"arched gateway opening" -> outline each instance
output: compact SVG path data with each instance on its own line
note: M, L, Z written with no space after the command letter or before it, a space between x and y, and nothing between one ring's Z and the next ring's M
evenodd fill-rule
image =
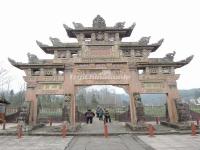
M141 100L143 104L144 107L145 121L156 121L156 120L158 117L160 121L166 121L168 119L167 102L167 95L164 93L157 93L159 94L153 93L155 94L141 94Z
M37 124L38 112L38 95L64 95L64 103L65 111L64 115L69 116L69 121L73 127L76 123L76 96L77 90L80 86L101 85L113 85L123 87L130 97L130 119L132 125L136 125L138 121L144 117L144 113L142 112L141 103L139 96L143 93L166 93L167 97L167 106L169 121L173 123L177 122L179 118L178 112L176 106L177 102L180 100L176 81L180 75L175 73L175 69L186 65L192 60L193 56L191 56L183 60L178 61L174 61L175 52L166 54L166 56L159 58L149 58L149 55L160 47L164 39L162 39L155 43L149 43L150 37L143 37L139 40L134 42L123 42L122 39L130 36L135 26L135 23L129 27L125 27L125 22L118 22L113 26L107 26L105 20L99 15L96 16L93 21L92 27L85 27L80 23L73 23L74 29L64 24L64 27L69 37L77 39L77 42L71 43L63 43L57 38L51 38L52 46L47 45L37 41L38 46L46 53L54 55L54 59L39 59L36 55L28 53L28 63L17 62L14 60L9 58L10 63L14 66L25 71L24 80L27 82L26 101L30 101L27 114L28 118L28 123L33 125Z
M90 109L94 112L95 112L97 118L97 109L99 108L103 110L104 114L106 109L107 110L111 116L111 120L113 120L123 122L130 122L130 98L126 91L122 88L116 86L108 85L93 85L91 86L83 86L78 88L76 95L76 122L85 122L85 115L84 115L87 110Z

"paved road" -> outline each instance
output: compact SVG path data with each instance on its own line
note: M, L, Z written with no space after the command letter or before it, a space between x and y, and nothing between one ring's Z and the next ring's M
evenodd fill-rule
M69 146L64 150L154 150L149 146L147 145L139 139L138 138L131 135L121 135L119 136L112 136L107 138L98 136L79 137L74 137L74 138Z
M77 132L80 133L87 133L85 134L91 133L95 133L99 134L97 133L103 134L104 130L104 125L103 121L100 121L96 118L94 118L94 120L92 124L90 124L82 123L81 129ZM131 130L125 126L125 123L116 121L112 121L111 123L107 123L108 127L109 134L110 133L127 133L131 132Z

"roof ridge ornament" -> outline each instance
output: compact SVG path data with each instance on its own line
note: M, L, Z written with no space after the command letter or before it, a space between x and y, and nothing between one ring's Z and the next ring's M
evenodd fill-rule
M83 29L84 27L81 23L77 23L73 22L74 28L77 29Z
M174 50L173 53L167 53L164 58L165 60L172 61L174 60L174 57L176 53Z
M48 45L44 44L41 42L37 40L36 41L37 45L40 47L48 47Z
M49 38L51 42L52 42L53 46L61 46L63 43L59 40L61 39L50 37Z
M106 28L106 24L104 19L99 15L96 15L98 16L94 18L93 23L93 28Z
M129 28L132 29L134 29L136 25L135 21Z
M147 36L149 37L143 37L138 41L139 45L148 45L149 41L151 37L152 36Z
M125 22L117 22L114 26L114 28L123 29L125 24Z
M68 26L69 25L64 24L63 23L63 27L67 30L71 30L73 29Z

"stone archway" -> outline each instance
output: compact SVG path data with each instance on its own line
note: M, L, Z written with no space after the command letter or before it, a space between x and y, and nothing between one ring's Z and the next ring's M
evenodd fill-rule
M113 85L128 86L125 88L130 97L131 122L134 126L137 122L136 105L135 107L136 99L135 95L139 93L167 93L168 110L169 114L170 122L177 122L178 120L176 105L176 101L179 98L178 93L176 80L178 80L179 75L175 73L175 69L185 66L192 60L193 56L187 57L186 59L174 62L175 52L166 54L166 56L162 58L149 58L150 53L155 52L161 45L164 39L162 39L155 43L149 44L150 37L142 37L139 41L133 42L123 42L122 39L130 36L136 24L134 24L127 28L124 27L124 23L120 22L116 23L116 25L111 27L106 26L105 20L99 15L93 20L93 27L85 27L80 23L74 23L74 28L71 28L66 25L64 27L67 33L70 38L75 38L79 41L75 43L63 43L57 38L50 38L52 45L52 47L37 41L38 46L47 54L53 54L54 58L50 60L44 59L39 59L36 55L28 53L29 62L27 63L16 62L15 60L9 58L10 63L14 66L25 71L24 79L27 83L26 100L32 103L30 110L29 121L32 124L37 124L37 95L42 94L55 94L66 95L69 107L70 104L70 122L75 126L75 100L76 86L91 85L98 84L96 85L106 84Z

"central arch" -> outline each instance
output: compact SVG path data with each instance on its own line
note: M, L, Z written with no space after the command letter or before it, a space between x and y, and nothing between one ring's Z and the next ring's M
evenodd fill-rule
M86 86L81 86L77 87L76 92L75 100L76 106L75 112L76 122L81 122L85 121L85 118L84 113L88 110L86 109L91 109L95 112L97 107L100 107L104 109L104 110L108 110L111 116L112 120L115 120L125 122L129 122L131 118L130 115L130 98L128 93L121 86L105 85L90 85Z

